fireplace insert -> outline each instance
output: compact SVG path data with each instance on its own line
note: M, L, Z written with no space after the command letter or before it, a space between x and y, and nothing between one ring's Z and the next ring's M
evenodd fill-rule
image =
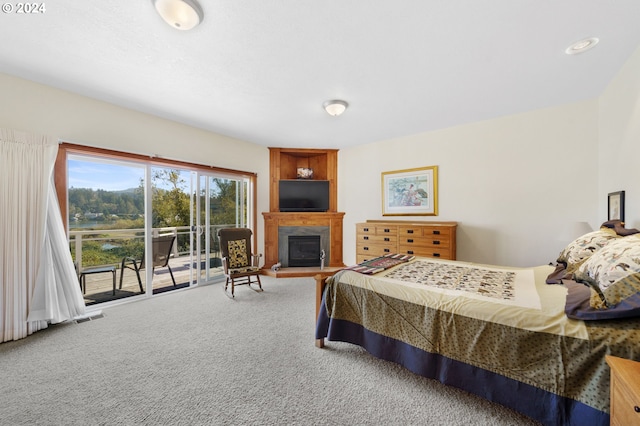
M321 262L320 257L321 250L320 235L294 235L288 237L288 245L289 249L288 258L288 267L301 267L320 266Z

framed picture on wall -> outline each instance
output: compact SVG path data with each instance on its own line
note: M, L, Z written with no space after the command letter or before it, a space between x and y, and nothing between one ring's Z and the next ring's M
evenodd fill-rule
M428 166L430 167L417 168L386 172L382 172L382 192L383 216L402 215L438 215L438 209L437 191L438 185L438 166Z
M616 191L608 194L608 220L619 220L624 222L625 202L625 191Z

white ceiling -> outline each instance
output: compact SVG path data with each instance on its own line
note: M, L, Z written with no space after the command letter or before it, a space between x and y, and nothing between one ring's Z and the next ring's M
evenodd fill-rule
M473 122L597 97L640 44L640 0L625 0L199 0L206 16L202 24L189 32L172 29L157 14L150 0L58 0L44 3L47 11L41 14L0 13L0 72L6 73L219 133L267 146L341 148ZM600 43L592 50L571 57L563 52L571 43L587 37L599 37ZM331 117L322 108L323 101L336 98L346 100L351 105L341 117Z

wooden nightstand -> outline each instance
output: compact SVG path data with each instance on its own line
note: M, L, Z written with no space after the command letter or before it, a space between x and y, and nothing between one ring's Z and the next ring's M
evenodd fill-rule
M618 426L640 425L640 362L620 358L612 356L606 356L606 360L611 370L611 380L610 399L611 403L610 424L614 426Z

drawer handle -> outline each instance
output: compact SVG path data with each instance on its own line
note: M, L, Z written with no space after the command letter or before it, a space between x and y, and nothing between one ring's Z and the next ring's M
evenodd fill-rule
M415 241L412 239L407 239L408 244L409 243L413 243Z
M384 230L385 233L389 233L390 231L391 230L387 228L385 229Z
M367 247L363 247L363 251L364 250L368 251L370 249Z
M386 237L385 236L384 241L388 242L389 240L390 242L390 238Z
M438 230L434 230L433 233L435 235L440 235L440 231Z
M390 252L390 249L385 248L384 251L384 252L388 252L386 253Z
M363 228L364 231L367 232L369 231L369 228Z
M439 245L440 243L440 241L438 240L434 240L433 243L435 245Z
M440 257L440 253L433 253L433 257Z
M363 239L365 240L369 240L369 237L368 236L364 236Z
M411 250L408 250L407 253L409 254L413 254L415 253Z
M638 406L634 406L634 410L636 413L640 413L640 407Z
M414 230L407 230L408 235L409 234L413 234L414 232Z

